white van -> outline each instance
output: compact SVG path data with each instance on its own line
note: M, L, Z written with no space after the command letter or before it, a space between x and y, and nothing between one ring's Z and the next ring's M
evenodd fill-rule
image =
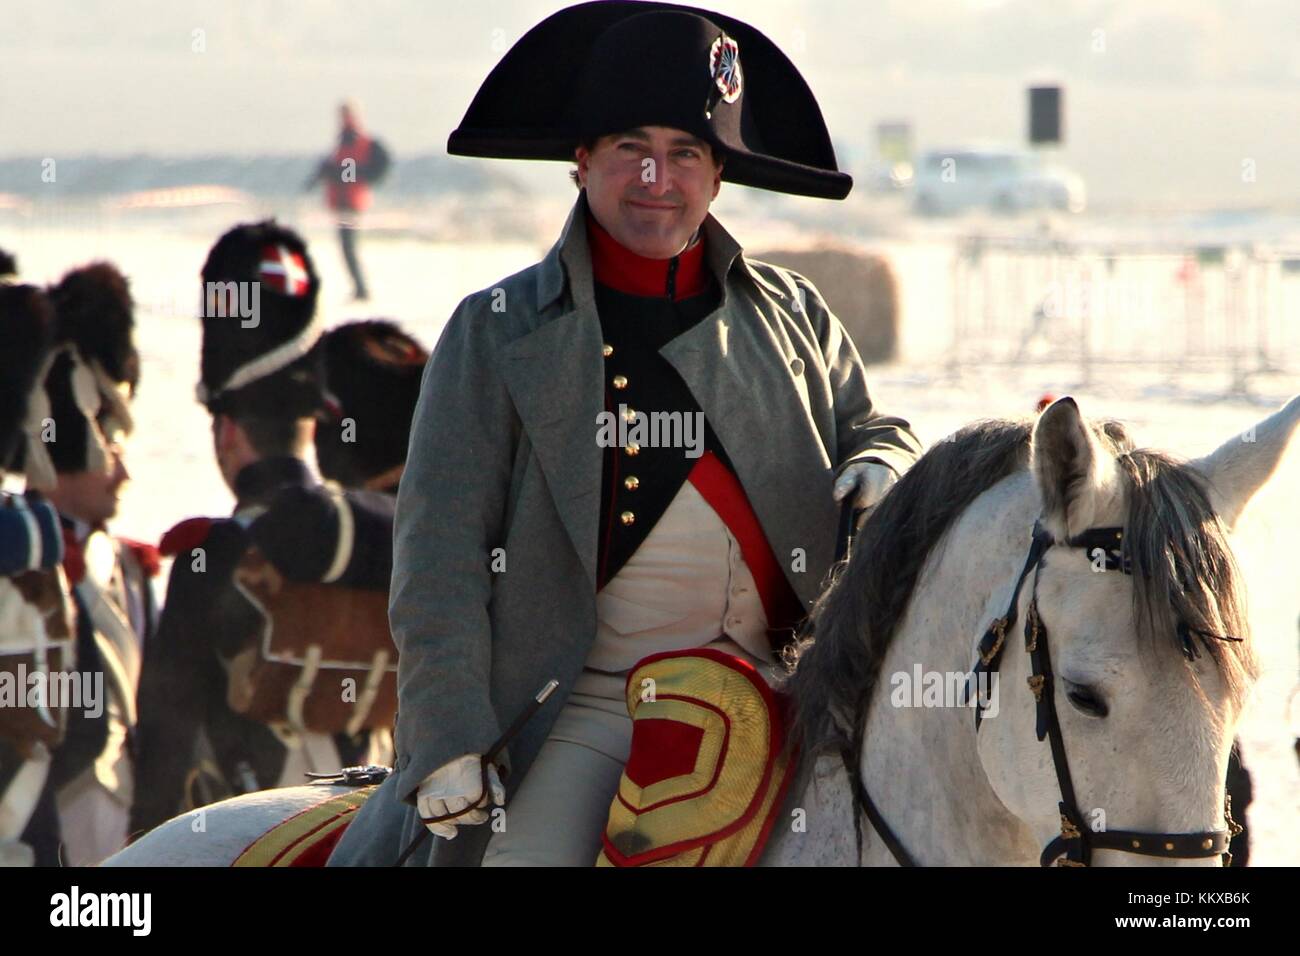
M1050 163L1040 154L1026 150L987 148L963 148L948 150L935 150L924 153L918 162L913 183L912 209L920 215L948 215L979 207L1003 213L1045 208L1078 213L1085 208L1085 189L1081 177L1066 168Z

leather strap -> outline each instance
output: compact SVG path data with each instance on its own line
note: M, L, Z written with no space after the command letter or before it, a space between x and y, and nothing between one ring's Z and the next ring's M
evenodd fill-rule
M1006 634L1013 628L1018 618L1018 608L1020 593L1025 580L1031 572L1036 570L1047 550L1053 543L1052 536L1035 521L1030 549L1012 592L1007 609L1002 616L991 623L978 645L979 660L972 669L967 682L967 701L971 700L981 674L993 673L998 670L1005 645ZM975 724L977 732L981 724L983 708L977 705L975 709Z
M1030 688L1036 700L1036 736L1040 742L1047 736L1062 799L1058 804L1062 821L1062 834L1071 837L1067 857L1070 862L1085 866L1090 864L1089 830L1085 827L1079 810L1054 700L1055 683L1046 631L1038 615L1036 593L1039 572L1035 569L1031 601L1026 617L1024 632L1026 649L1030 655L1031 667Z
M1228 848L1235 830L1230 829L1197 833L1157 834L1138 831L1116 830L1088 832L1087 842L1090 850L1107 849L1167 859L1195 859L1226 855L1230 861ZM1040 858L1041 866L1051 866L1059 857L1070 855L1075 838L1063 833L1048 844Z
M860 822L861 812L865 813L872 826L901 867L918 867L919 865L902 844L882 816L869 795L850 749L846 747L841 752L841 757L853 791L856 811L854 817L859 866L861 864L862 846L862 835Z

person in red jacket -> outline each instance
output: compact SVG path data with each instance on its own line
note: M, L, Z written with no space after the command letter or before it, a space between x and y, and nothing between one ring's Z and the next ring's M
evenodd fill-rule
M354 299L360 301L369 297L357 250L357 238L361 214L368 210L372 201L371 186L384 177L390 164L388 152L380 141L366 135L362 128L358 110L354 103L346 101L340 105L339 112L341 129L338 144L330 155L323 159L305 186L309 190L322 181L325 185L327 204L337 217L340 242L349 273L354 285Z

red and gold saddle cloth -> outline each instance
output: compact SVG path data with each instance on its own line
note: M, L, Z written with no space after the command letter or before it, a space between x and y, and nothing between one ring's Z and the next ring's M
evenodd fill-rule
M232 867L323 867L344 831L364 802L378 788L367 786L329 797L275 825L247 846L232 863Z
M786 745L785 705L748 661L708 648L653 655L642 660L629 675L625 693L633 723L632 749L611 808L597 866L751 866L757 861L774 824L796 764Z

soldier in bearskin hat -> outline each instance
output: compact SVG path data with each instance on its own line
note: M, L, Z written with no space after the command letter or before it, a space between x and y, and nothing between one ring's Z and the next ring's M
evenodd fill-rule
M133 307L126 278L110 263L100 262L71 271L47 291L55 321L53 350L41 366L40 382L28 401L26 440L18 456L30 486L43 489L58 513L64 554L62 560L75 610L75 655L80 674L91 678L90 699L67 711L66 734L54 754L45 786L57 806L57 827L47 830L38 852L41 863L93 864L125 845L127 816L133 788L131 742L140 657L155 617L150 578L158 568L152 548L110 535L106 525L117 513L120 490L127 479L122 442L132 427L130 403L139 380L139 358L133 343Z
M422 345L394 323L383 319L347 323L329 331L323 339L327 414L316 429L315 446L321 475L346 487L371 489L395 494L405 465L412 419L428 354Z
M842 199L852 180L839 170L816 100L795 67L765 35L737 19L664 3L595 2L560 11L526 33L488 75L447 147L460 156L575 161L579 196L556 245L541 263L466 298L449 320L425 374L397 509L391 618L401 671L396 770L348 827L330 863L390 865L426 824L436 836L412 862L592 865L632 739L624 684L630 667L649 654L709 646L771 673L794 627L817 597L835 552L841 500L868 508L921 453L908 423L873 407L858 353L816 288L800 275L748 258L708 209L724 181L803 196ZM549 677L561 687L488 767L483 758ZM679 427L666 441L646 424L654 414ZM506 795L511 795L508 826L494 825Z
M373 581L368 557L390 549L392 504L336 499L324 493L304 460L322 404L320 326L316 312L320 282L306 245L295 232L272 221L234 227L216 242L203 267L201 382L197 394L212 416L212 437L218 468L237 500L230 519L190 518L165 534L160 549L174 560L157 637L145 659L140 692L140 787L132 814L132 832L138 834L187 809L230 795L303 780L303 770L325 770L373 757L369 735L331 735L257 721L231 708L233 691L225 665L254 646L266 623L260 610L237 585L235 571L251 546L259 544L289 579L325 579L347 586L387 587L387 576Z
M55 648L69 652L66 583L59 571L64 552L58 514L40 492L30 487L25 494L0 493L0 671L13 681L28 668L72 667L71 656L54 663ZM58 862L59 828L53 789L47 785L51 760L50 749L60 741L63 729L51 711L34 715L13 701L0 716L0 848L0 866L54 864ZM0 477L21 472L30 395L39 380L54 338L55 316L46 296L36 286L7 284L3 279L17 271L12 257L0 249L0 337L6 344L0 352ZM62 614L60 634L35 599L32 582L43 579L54 581Z
M319 471L328 484L349 490L345 498L352 506L353 536L352 559L337 582L363 588L388 589L392 564L391 537L395 495L405 466L411 421L428 352L391 320L368 320L346 323L327 332L321 339L324 400L313 435ZM301 582L324 581L338 546L337 496L322 494L320 487L291 486L278 491L269 508L250 525L250 538L288 579ZM356 521L370 524L358 533Z
M48 497L60 514L66 551L64 565L76 607L78 668L81 673L102 674L103 700L97 716L75 709L69 715L67 738L55 753L49 782L56 787L64 865L92 865L124 846L134 783L132 741L136 720L136 696L142 652L156 624L157 612L151 580L158 572L158 554L152 546L111 535L107 525L117 513L122 489L128 480L124 443L133 428L131 405L140 380L140 359L134 343L134 308L126 277L111 263L100 262L69 271L48 293L57 317L56 345L43 388L35 394L25 467L29 481L49 481Z

